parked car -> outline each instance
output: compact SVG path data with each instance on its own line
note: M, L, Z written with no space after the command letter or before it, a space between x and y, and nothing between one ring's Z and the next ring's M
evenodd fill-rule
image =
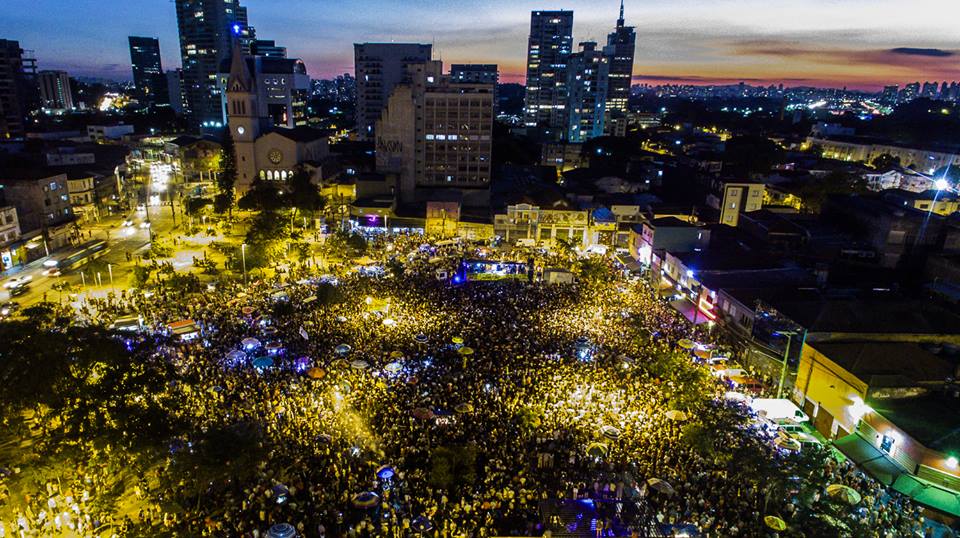
M735 390L755 395L759 395L763 390L763 385L758 379L745 375L731 375L728 379L733 386Z
M10 279L4 284L4 288L11 289L28 283L32 280L32 276L24 275L22 276L16 276Z

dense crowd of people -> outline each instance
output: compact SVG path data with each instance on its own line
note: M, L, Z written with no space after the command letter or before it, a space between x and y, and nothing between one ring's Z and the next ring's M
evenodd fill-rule
M788 524L782 535L804 535L796 518L799 501L789 494L772 499L756 471L745 475L740 455L753 452L767 457L771 475L784 455L752 427L743 409L723 398L725 390L677 341L692 338L716 349L717 344L652 294L646 283L624 279L555 286L514 281L458 284L436 279L434 259L457 260L465 254L456 245L437 252L410 240L389 245L389 256L403 256L404 274L293 274L285 282L223 283L205 293L184 297L175 290L159 288L151 295L125 295L89 303L85 315L95 324L134 314L147 325L137 337L155 345L156 357L171 368L159 393L135 396L159 400L182 433L162 441L163 451L134 450L142 441L130 436L114 442L78 444L89 463L57 481L35 481L33 490L0 495L0 536L45 536L73 528L80 537L106 531L119 536L266 536L270 528L289 523L300 536L431 536L436 538L555 534L652 535L684 530L708 536L774 536L778 533L763 518L774 513ZM822 467L823 480L848 484L864 494L864 517L878 537L922 535L917 509L886 494L848 465L832 462ZM56 428L56 410L45 412L43 428ZM705 432L706 450L696 442L696 432ZM238 441L233 446L213 446L225 439ZM4 501L14 519L4 521Z

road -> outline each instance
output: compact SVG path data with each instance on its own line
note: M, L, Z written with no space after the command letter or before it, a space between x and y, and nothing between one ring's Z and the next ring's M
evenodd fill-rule
M155 237L168 237L174 229L170 206L160 207L150 207L150 229L140 226L146 219L146 211L132 211L128 216L133 222L133 226L123 227L123 216L106 217L99 222L82 226L84 242L97 239L106 239L109 244L109 252L100 259L109 269L100 273L98 285L97 275L87 273L81 268L66 272L58 277L43 276L43 262L51 258L45 257L34 261L19 270L6 273L3 279L4 284L14 277L30 277L29 292L17 297L11 297L9 288L0 290L0 304L12 300L24 307L45 300L68 300L68 296L52 288L58 281L74 286L82 293L98 294L127 288L129 284L129 275L135 263L127 260L127 253L131 254L132 260L149 245L151 230ZM65 249L53 253L53 257L69 250ZM176 224L181 224L181 216L178 212ZM109 271L112 271L113 282L110 281Z

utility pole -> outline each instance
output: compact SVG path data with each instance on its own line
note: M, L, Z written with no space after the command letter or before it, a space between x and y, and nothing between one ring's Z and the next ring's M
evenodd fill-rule
M781 368L781 372L776 396L778 399L782 397L783 387L785 381L787 370L789 354L792 338L798 334L798 331L794 330L795 331L780 331L779 333L786 336L787 338L786 348L784 354ZM804 331L804 342L806 336L806 331ZM801 346L805 343L801 342Z

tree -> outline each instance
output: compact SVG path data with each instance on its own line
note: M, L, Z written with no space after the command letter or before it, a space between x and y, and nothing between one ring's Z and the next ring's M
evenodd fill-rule
M287 204L298 213L311 215L318 211L322 211L326 204L326 200L320 193L311 180L309 173L305 170L303 166L298 166L294 172L288 183L289 191L287 195Z
M879 155L870 163L873 168L880 170L884 170L901 164L901 161L899 157L894 157L888 153L884 153Z
M232 214L232 208L235 197L235 185L237 177L237 166L235 154L235 146L230 129L225 128L221 148L221 153L219 161L219 172L217 176L217 193L214 199L214 207L217 212L221 214L225 212Z
M776 164L780 162L784 153L783 149L771 140L763 136L736 136L726 142L724 157L727 166L734 171L745 175L766 173Z
M451 491L457 484L470 485L476 481L476 469L477 447L471 444L463 446L440 446L434 449L431 454L431 463L430 482L433 486Z
M243 209L250 210L255 210L263 212L274 212L280 209L283 205L284 200L276 184L257 178L252 184L250 189L238 202L238 206Z

